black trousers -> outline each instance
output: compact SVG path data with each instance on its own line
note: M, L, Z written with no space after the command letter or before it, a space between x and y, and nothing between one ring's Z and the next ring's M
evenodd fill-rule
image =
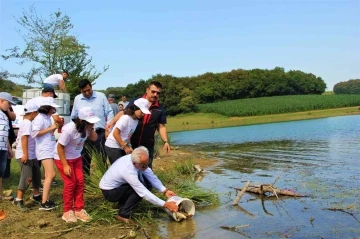
M112 164L118 159L121 157L126 155L126 152L123 150L119 148L111 148L107 146L105 146L105 150L110 162L110 164Z
M96 152L101 154L102 161L106 166L106 160L107 158L105 150L105 130L103 129L97 129L96 132L98 136L97 140L94 142L87 139L85 142L84 147L82 151L83 171L86 174L90 175L91 156L93 156L90 154L91 150L95 150Z
M116 202L122 205L118 211L118 215L124 218L130 218L131 210L138 206L142 199L129 184L124 184L119 187L111 190L102 190L103 196L104 194L105 199L111 202ZM152 187L150 182L144 177L143 177L145 182L142 184L150 191Z

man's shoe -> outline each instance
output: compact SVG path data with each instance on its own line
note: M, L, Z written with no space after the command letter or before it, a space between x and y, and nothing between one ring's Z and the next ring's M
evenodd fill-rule
M115 218L117 220L125 223L128 224L132 222L134 222L130 219L124 218L118 215L116 215Z
M40 204L42 203L42 195L40 195L34 196L34 195L30 197L31 200L36 202Z
M40 206L39 210L43 210L47 211L55 209L57 207L54 202L48 200L44 203L41 203Z
M84 222L88 222L93 218L83 209L79 211L75 211L75 217L80 220Z
M70 211L64 213L62 217L62 219L68 223L77 222L77 219L74 214L74 211L70 210Z
M20 211L26 211L29 209L24 205L24 201L22 200L18 200L14 199L13 204L18 207Z

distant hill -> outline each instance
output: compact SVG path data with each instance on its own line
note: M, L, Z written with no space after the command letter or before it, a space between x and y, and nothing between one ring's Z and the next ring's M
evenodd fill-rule
M24 89L28 89L32 88L31 86L21 85L22 84L17 84L9 80L8 80L1 78L0 79L0 92L7 92L13 95L13 96L22 97L23 88Z

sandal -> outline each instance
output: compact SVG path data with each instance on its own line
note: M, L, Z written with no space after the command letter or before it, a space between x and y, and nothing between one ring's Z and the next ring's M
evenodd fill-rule
M0 210L0 221L6 218L6 214L5 210L1 209Z

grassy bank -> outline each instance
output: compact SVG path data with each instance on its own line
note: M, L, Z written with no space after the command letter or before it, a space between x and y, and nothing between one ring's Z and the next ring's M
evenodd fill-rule
M260 124L290 121L323 118L337 116L360 114L360 106L355 107L337 108L333 109L317 110L308 111L292 113L278 114L258 116L240 117L228 117L223 115L212 113L202 113L190 114L178 115L174 117L168 117L167 121L167 126L168 132L172 132L203 129L216 128L238 126Z

